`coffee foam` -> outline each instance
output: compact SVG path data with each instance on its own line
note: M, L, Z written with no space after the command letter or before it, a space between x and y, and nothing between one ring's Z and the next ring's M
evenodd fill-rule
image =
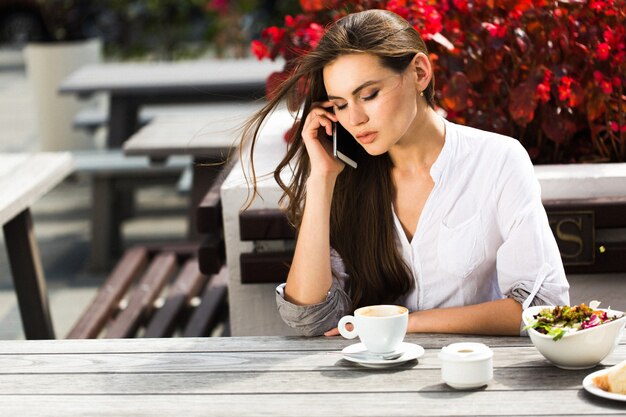
M385 305L381 305L379 306L373 306L365 307L358 309L355 313L356 315L366 317L388 317L401 315L408 311L407 308L401 306Z

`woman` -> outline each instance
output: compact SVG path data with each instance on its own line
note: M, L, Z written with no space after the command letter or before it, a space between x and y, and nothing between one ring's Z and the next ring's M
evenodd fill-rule
M507 137L453 124L435 113L433 71L424 42L408 22L389 11L371 10L346 16L329 28L314 51L302 58L292 77L283 84L275 98L250 122L245 136L254 143L260 124L280 102L306 86L304 103L300 106L302 123L294 131L289 151L274 173L288 200L287 213L298 231L295 253L286 284L277 287L278 310L286 323L306 335L335 335L338 319L362 305L400 303L411 310L408 331L513 335L520 334L521 311L531 304L569 304L568 286L557 246L540 199L540 191L529 157L518 141ZM363 148L355 170L332 157L329 139L333 123L340 123ZM289 186L280 181L280 172L286 168L295 170Z

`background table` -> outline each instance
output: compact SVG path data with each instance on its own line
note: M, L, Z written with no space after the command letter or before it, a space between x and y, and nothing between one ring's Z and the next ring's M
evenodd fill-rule
M239 60L204 60L183 62L98 64L84 66L64 80L59 89L60 93L87 97L95 93L110 93L107 147L118 147L138 128L138 113L141 106L148 104L219 102L238 100L253 100L264 96L267 77L273 72L282 70L284 62L280 60L274 62L251 59Z
M220 103L213 105L211 109L205 107L201 110L184 115L168 115L158 116L151 122L129 138L123 145L124 154L130 156L146 156L157 163L175 155L189 155L193 157L193 168L189 220L189 233L192 237L196 231L196 208L208 190L216 174L220 172L223 163L233 152L237 152L242 126L265 102Z
M581 384L584 376L603 367L577 371L562 370L549 364L531 344L527 337L489 337L425 334L408 336L406 341L422 345L426 350L424 357L395 368L383 369L366 368L325 352L338 351L354 342L340 338L260 337L239 338L76 340L50 341L0 341L0 410L3 415L72 416L98 415L169 416L257 415L290 416L370 416L535 415L626 415L626 404L597 397L583 390ZM489 345L494 351L494 378L486 388L468 391L456 391L442 383L438 353L441 347L459 341L476 341ZM626 358L626 337L615 351L603 361L603 365L613 365Z
M30 339L55 338L49 311L46 284L37 244L33 231L32 219L30 208L37 200L54 187L73 171L73 161L70 153L43 153L39 154L0 154L0 222L3 226L4 236L26 338Z

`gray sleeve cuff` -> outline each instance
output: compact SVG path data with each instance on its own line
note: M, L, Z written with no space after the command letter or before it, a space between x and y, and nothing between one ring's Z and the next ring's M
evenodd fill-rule
M349 297L346 293L337 279L333 278L333 282L325 301L319 304L302 306L296 305L284 299L284 283L276 289L276 300L279 313L286 324L305 336L318 336L331 329L336 326L340 318L349 312L351 302Z
M522 305L524 305L531 293L532 292L528 290L521 284L511 290L507 297L513 299ZM542 299L536 294L529 306L544 305L548 303ZM522 329L525 327L523 320L520 323L520 336L528 336L527 331Z

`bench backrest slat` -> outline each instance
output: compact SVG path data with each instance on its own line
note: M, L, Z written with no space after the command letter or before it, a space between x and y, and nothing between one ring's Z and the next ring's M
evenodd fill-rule
M176 265L176 254L169 252L158 254L135 288L127 307L116 318L107 330L105 338L120 338L131 337L137 329L146 315L152 310L154 302L172 274Z
M201 291L202 287L206 284L207 278L200 272L197 259L194 258L187 261L174 282L170 287L164 305L156 311L150 321L143 335L145 338L169 337L174 333L178 318L185 307L190 301L194 297Z
M183 337L196 337L207 336L220 318L221 310L226 307L225 303L227 292L228 270L225 265L217 275L213 276L203 292L200 305L195 309L186 326L183 332Z
M295 236L295 231L288 221L285 214L280 209L261 209L257 210L247 210L239 214L240 234L241 241L260 240L270 240L293 239Z
M113 312L117 307L120 301L132 283L146 266L148 261L147 250L142 247L136 247L128 250L103 285L85 312L69 333L67 338L73 339L96 338L103 328Z

